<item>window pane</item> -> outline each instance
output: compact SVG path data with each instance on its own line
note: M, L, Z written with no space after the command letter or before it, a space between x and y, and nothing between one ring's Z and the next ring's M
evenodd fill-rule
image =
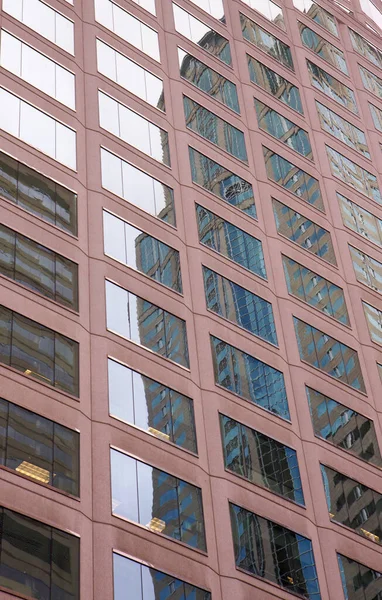
M11 363L11 344L12 322L12 311L0 305L0 360L3 364L10 365Z
M382 99L382 79L367 69L360 65L359 66L362 81L365 89L369 91L373 94Z
M285 31L286 27L284 21L283 13L282 8L271 0L244 0L246 4L261 14L266 18L270 20L273 24L279 27Z
M377 600L382 592L382 574L366 566L340 554L337 554L343 589L345 596L348 600L356 600L359 598L367 600Z
M320 103L316 101L316 106L322 129L335 137L356 151L371 159L371 156L367 144L366 137L363 131L356 127L346 120Z
M358 114L357 106L354 92L350 88L315 64L308 60L307 59L307 64L311 82L314 87L335 101L356 114Z
M343 196L337 192L337 197L339 202L343 220L345 226L366 238L371 242L380 246L382 246L382 221L368 211Z
M79 594L80 565L79 548L79 540L73 536L65 532L53 528L52 533L51 579L51 598L57 597L63 600L75 600Z
M58 488L66 492L75 496L79 496L79 449L80 437L78 433L54 422L54 450L53 473L53 485Z
M347 66L343 52L314 31L302 23L299 23L300 36L303 44L313 52L322 58L326 62L338 69L344 74L349 75Z
M318 4L312 0L293 0L294 6L299 10L306 16L310 18L317 23L326 29L331 33L336 36L338 36L338 32L336 24L336 18Z
M371 339L375 342L382 345L382 311L376 308L365 302L362 302L367 323Z
M349 245L349 248L351 256L356 277L359 282L364 284L382 294L382 263L361 251Z
M361 167L343 155L326 145L327 154L331 169L332 175L358 191L358 192L367 196L382 205L382 198L377 179L375 175Z
M279 62L284 66L294 71L293 61L290 47L280 40L258 25L253 21L241 13L240 14L240 19L243 37L244 39L253 44Z
M247 54L248 68L251 81L269 93L275 98L279 100L294 110L295 110L303 115L303 111L299 89L294 85L283 77L253 57Z
M349 28L348 30L353 47L359 54L371 62L377 67L382 68L382 52L376 47L363 37L357 32Z
M54 332L31 320L14 313L12 332L12 345L11 366L47 383L54 386Z
M79 396L79 352L78 343L70 339L58 334L55 334L55 386L63 391L76 396Z

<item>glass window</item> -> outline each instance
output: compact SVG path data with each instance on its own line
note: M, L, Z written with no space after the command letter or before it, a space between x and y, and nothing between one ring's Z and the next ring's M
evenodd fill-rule
M189 152L192 180L196 184L202 187L224 201L238 208L250 216L256 218L256 210L252 185L247 181L232 172L223 166L189 146Z
M0 514L2 520L0 552L0 579L2 587L18 595L22 589L22 594L31 598L39 598L45 600L52 600L56 598L79 600L80 596L79 588L80 568L80 540L75 536L15 512L2 508Z
M1 30L1 66L26 81L32 85L70 108L75 109L75 75L62 67L54 61L33 49L33 48L4 30Z
M211 335L211 342L216 386L220 386L246 400L289 420L290 417L283 373L254 357Z
M77 195L39 173L8 156L0 151L0 196L14 203L33 214L69 233L76 234L77 230Z
M42 36L66 51L74 55L74 23L40 0L3 0L2 10L16 19Z
M216 31L173 2L173 11L176 31L209 53L213 55L224 63L230 66L232 65L231 51L229 41Z
M316 101L316 106L322 129L335 137L356 151L368 158L371 159L371 156L368 147L365 133L354 125L320 103Z
M247 54L248 68L251 81L269 93L275 98L279 100L294 110L302 114L303 114L303 110L301 100L299 89L293 84L261 62Z
M371 339L375 342L382 345L382 311L376 308L365 302L362 302L367 323Z
M369 105L373 121L375 127L378 131L382 132L382 110L373 105L369 103Z
M361 167L343 155L326 145L327 154L331 169L332 175L357 190L358 192L367 196L382 205L382 198L377 179L375 175Z
M148 213L174 226L176 225L175 214L174 197L172 188L171 188L105 149L101 147L101 164L102 184L103 188L131 203Z
M279 113L258 100L254 99L259 128L268 133L300 154L313 161L313 156L308 133L291 121Z
M79 347L78 343L38 323L4 307L0 307L0 362L10 366L22 372L26 375L46 383L75 396L79 396Z
M224 6L222 0L191 0L193 4L194 4L203 10L208 13L213 17L219 20L225 24Z
M240 160L247 163L247 154L244 133L188 97L183 96L183 103L187 129L190 129L228 153Z
M258 336L275 345L278 344L276 331L273 313L272 304L242 287L232 281L203 266L204 285L207 308L226 319L238 325L253 334Z
M342 323L349 325L349 319L343 291L341 288L295 261L283 255L283 263L286 280L289 293L306 302L315 308L336 319Z
M65 306L78 310L78 265L32 240L0 224L0 272L4 275Z
M186 328L186 322L181 319L146 300L106 280L106 297L107 329L189 369L189 361Z
M366 392L358 356L356 351L323 332L295 317L294 322L299 351L301 360L306 362L312 366L354 388L363 392Z
M335 101L356 114L358 114L358 111L356 102L355 93L350 88L318 66L307 59L307 65L311 83L314 87Z
M98 71L121 86L128 91L155 107L165 112L165 105L163 84L162 80L133 61L100 40L97 39L97 65Z
M353 49L376 66L379 68L382 68L382 51L380 50L363 37L357 32L349 28L348 30L353 47Z
M336 265L336 259L330 233L305 217L277 200L273 199L273 209L278 233L308 251L330 263Z
M225 467L230 471L256 484L297 503L305 505L296 451L281 443L224 415L220 415Z
M143 525L152 532L159 533L206 552L205 532L201 489L166 472L160 470L121 452L111 449L112 512L114 516L118 516Z
M294 6L299 10L306 16L312 19L316 23L323 27L333 35L338 36L338 31L335 17L323 8L318 4L312 0L293 0Z
M44 483L75 496L79 496L79 433L58 424L39 415L0 398L0 464L30 478L35 481Z
M339 523L354 530L368 539L373 542L382 543L382 514L379 508L382 504L382 494L381 494L350 478L324 465L320 465L323 482L329 514L332 521Z
M99 102L99 112L100 126L121 139L125 142L169 167L171 163L170 156L168 134L166 131L109 96L100 91L98 92Z
M298 22L300 34L303 45L322 58L327 63L340 70L344 74L349 75L344 54L341 50L329 42L327 40L302 23Z
M382 595L382 573L374 570L366 566L340 554L337 554L343 589L346 600L378 600L378 596Z
M103 214L104 236L104 250L105 254L141 272L176 291L182 294L182 287L179 252L173 248L104 210Z
M261 241L199 205L196 205L196 212L199 235L199 240L203 244L236 263L261 277L266 278L266 271L262 245Z
M95 15L96 21L132 45L158 62L160 62L159 40L157 32L110 0L95 0ZM145 4L149 0L144 0ZM147 4L143 7L147 9Z
M315 435L351 453L361 459L377 466L382 466L382 460L379 448L374 424L372 420L317 391L307 386L306 391L309 403L313 427Z
M286 31L286 26L284 21L284 17L282 8L277 4L271 0L243 0L248 6L257 11L270 21L275 25Z
M261 27L256 23L241 13L240 14L240 19L243 37L246 40L251 43L286 67L294 71L294 66L290 47L279 39Z
M294 195L307 202L322 212L325 212L322 197L318 180L286 159L267 148L263 146L263 152L268 179L274 182L290 192Z
M310 600L321 600L312 544L311 540L282 526L257 515L245 509L230 503L231 520L236 566L256 576L261 577L291 592Z
M112 416L127 423L131 423L162 440L169 441L196 454L197 450L196 432L194 418L193 403L192 399L165 385L131 369L124 365L109 358L108 361L109 411Z
M76 171L76 132L47 114L41 111L4 89L0 87L0 105L6 109L0 112L0 129L5 131L68 167Z
M113 552L114 600L128 600L129 596L137 600L163 600L168 599L172 596L178 600L211 600L211 593L194 585L152 568Z
M382 294L382 263L371 257L360 250L349 245L350 252L356 277L359 282L364 284Z
M360 73L363 85L365 89L369 91L373 94L382 99L382 79L367 69L360 65L359 64Z
M366 238L371 242L379 246L382 246L382 220L378 218L363 208L343 196L337 192L337 197L339 201L341 211L344 225L350 228L350 229Z

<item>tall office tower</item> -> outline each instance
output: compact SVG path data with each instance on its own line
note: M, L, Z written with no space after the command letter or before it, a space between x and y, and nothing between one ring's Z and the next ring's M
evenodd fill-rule
M382 0L0 0L0 600L293 600L382 600Z

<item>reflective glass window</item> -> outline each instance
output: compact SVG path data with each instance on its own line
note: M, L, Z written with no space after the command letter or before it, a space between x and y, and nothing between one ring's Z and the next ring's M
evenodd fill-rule
M370 92L380 98L382 98L382 79L367 69L360 65L359 66L362 82L366 90Z
M268 133L300 154L312 160L313 156L308 133L291 121L259 100L254 99L259 128Z
M364 284L382 294L382 263L371 257L360 250L349 245L349 248L351 256L356 277L359 282Z
M192 399L165 385L131 369L125 365L108 358L108 373L109 411L112 416L120 420L134 425L162 440L171 442L194 453L197 453L196 428L195 430L193 403Z
M306 302L315 308L336 319L342 323L349 325L349 319L343 291L341 288L314 272L293 260L283 255L283 263L286 280L289 293Z
M248 162L244 133L226 121L216 115L190 98L183 96L183 101L186 124L187 128L195 132L243 162Z
M231 66L232 62L230 45L228 40L223 36L213 29L173 2L173 11L176 31L209 53L213 55L227 65Z
M315 435L351 453L361 459L377 466L382 466L382 461L375 429L373 421L352 409L344 405L314 389L306 386L306 391L309 403L313 427Z
M371 339L378 344L382 345L382 311L375 307L365 302L362 302L367 323Z
M322 129L335 137L356 151L368 158L371 159L371 156L368 147L365 133L357 127L336 113L320 103L316 101L316 106Z
M251 81L269 93L275 98L279 100L294 110L295 110L303 115L303 111L299 89L293 84L261 62L247 54L248 68Z
M308 600L320 600L321 598L312 545L311 540L282 526L257 515L245 509L230 503L231 520L236 566L258 577L264 578L279 586Z
M382 69L382 51L368 41L364 38L357 32L349 28L348 30L353 47L355 51L378 67Z
M180 72L181 77L197 87L199 89L230 108L240 114L240 110L236 85L227 79L222 75L193 56L178 47L178 53Z
M275 25L279 27L285 31L286 27L284 20L283 10L279 5L271 0L243 0L248 6L257 11L263 16L269 20Z
M160 470L121 452L111 449L112 513L116 516L141 524L152 532L159 533L206 552L206 543L201 489L166 472Z
M286 67L294 71L294 65L291 51L289 46L254 22L246 16L240 13L240 19L243 37L243 38L257 47Z
M277 200L273 199L273 208L277 229L279 234L284 236L306 250L312 253L330 263L336 265L336 259L330 233L302 215Z
M107 329L185 367L189 369L189 362L187 338L185 321L142 298L106 280L106 301Z
M338 561L344 594L347 600L378 600L382 593L382 573L374 570L366 566L340 554L337 554Z
M286 419L290 418L284 378L283 373L269 365L229 344L211 335L211 342L215 379L215 383L238 396Z
M339 202L343 220L345 226L349 227L353 231L366 238L371 242L379 246L382 246L382 220L378 218L371 213L337 192L337 197Z
M318 4L312 0L293 0L294 6L304 14L315 22L323 27L333 35L338 36L338 31L335 17L322 7Z
M250 183L232 172L222 165L194 149L189 146L189 153L192 179L193 183L197 184L226 202L238 208L250 216L256 219L256 212L253 189Z
M215 313L273 344L278 345L277 337L273 313L272 304L259 296L242 287L208 268L203 267L204 285L207 308Z
M191 0L193 4L194 4L209 14L213 17L219 20L225 24L224 6L222 0Z
M318 66L307 59L307 65L312 85L317 89L335 101L356 114L358 114L358 112L355 95L354 91L337 79Z
M36 291L53 300L70 308L78 310L78 265L53 251L22 235L0 224L0 273Z
M366 391L357 352L343 343L299 319L294 316L294 322L299 351L300 355L300 359L306 362L312 366L354 388L363 392Z
M148 213L174 226L176 225L175 215L174 196L172 188L166 185L127 162L104 148L101 148L101 164L102 186L107 190L129 202Z
M338 48L321 36L302 23L299 22L299 26L300 34L303 45L322 58L326 62L338 69L344 74L349 75L344 53Z
M104 210L103 214L104 234L104 250L105 254L141 272L176 291L182 294L182 287L179 252L173 248Z
M14 203L35 215L69 233L76 234L77 230L77 195L34 170L6 155L0 151L0 196Z
M199 240L203 244L236 263L261 277L266 278L266 271L262 245L261 241L199 205L196 205L196 212L199 236Z
M26 375L53 386L75 396L79 396L79 347L78 343L38 323L4 307L0 307L0 361L22 372Z
M326 145L327 154L331 169L332 175L357 190L358 192L367 196L382 205L382 198L376 175L368 171L333 149L327 146Z
M382 110L373 105L369 103L369 105L373 121L375 127L378 131L382 132Z
M320 211L325 212L321 193L319 181L315 178L286 159L267 148L263 146L263 152L268 179L276 183L296 196L312 205Z
M220 415L225 467L230 471L256 484L297 503L304 505L304 499L296 451L281 443L224 415Z

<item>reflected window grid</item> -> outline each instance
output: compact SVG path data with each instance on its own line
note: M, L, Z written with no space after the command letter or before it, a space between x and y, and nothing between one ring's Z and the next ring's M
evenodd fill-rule
M363 301L362 303L367 324L371 340L377 344L382 345L382 311L375 307Z
M290 47L279 39L261 27L256 23L243 14L239 12L243 37L245 40L254 45L277 61L285 67L293 71L294 71L294 67L292 55Z
M378 246L382 246L382 220L378 218L371 213L337 192L337 197L339 202L344 225L356 233Z
M303 114L303 109L299 90L296 86L261 62L247 54L248 68L251 82L257 85L270 94L275 98L301 114Z
M341 576L342 584L345 597L350 600L358 597L362 594L361 598L368 600L378 600L378 596L382 593L382 573L374 570L364 565L342 555L337 552L338 563Z
M382 293L382 263L371 257L360 250L349 245L349 248L357 281L366 285L378 293Z
M371 159L365 133L357 127L320 103L316 101L316 106L321 126L322 129L365 157Z
M330 13L318 4L312 0L293 0L293 5L299 10L307 17L311 19L316 23L320 25L328 31L334 36L338 37L338 31L335 17Z
M349 75L344 53L338 48L304 24L300 22L298 22L301 40L304 46L320 57L326 62L336 68L344 74Z
M358 110L354 91L320 67L308 60L307 61L307 65L311 83L313 87L314 87L339 104L340 104L352 112L358 115Z
M360 193L367 196L371 199L380 204L382 204L382 196L378 185L378 181L376 175L364 169L340 153L328 146L326 146L327 154L331 170L333 176L355 189Z
M287 28L285 23L283 11L281 7L276 3L271 0L242 0L254 10L260 13L264 17L270 21L285 32Z

